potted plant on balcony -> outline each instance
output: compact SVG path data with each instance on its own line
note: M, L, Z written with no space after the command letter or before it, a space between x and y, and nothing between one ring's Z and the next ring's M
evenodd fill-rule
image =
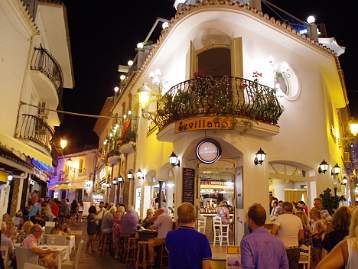
M113 164L111 165L118 163L120 158L121 153L120 152L119 150L115 149L111 150L107 155L107 157L108 163Z

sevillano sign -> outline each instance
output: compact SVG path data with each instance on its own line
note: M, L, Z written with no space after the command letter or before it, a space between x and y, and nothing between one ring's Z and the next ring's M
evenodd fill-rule
M189 131L204 130L215 130L222 129L226 130L233 129L234 125L234 121L233 117L232 117L211 116L213 117L201 117L189 118L176 121L175 126L175 132L177 133Z

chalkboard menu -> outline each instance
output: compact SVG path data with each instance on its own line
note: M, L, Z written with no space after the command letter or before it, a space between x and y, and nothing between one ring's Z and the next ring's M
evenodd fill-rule
M195 169L187 168L183 168L183 202L188 202L194 204L194 199L195 173Z

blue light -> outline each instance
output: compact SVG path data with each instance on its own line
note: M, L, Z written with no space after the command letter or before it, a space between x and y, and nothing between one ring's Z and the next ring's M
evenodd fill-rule
M44 171L45 172L52 174L53 172L53 168L50 166L46 165L46 164L35 159L31 159L31 163L36 167L39 169Z

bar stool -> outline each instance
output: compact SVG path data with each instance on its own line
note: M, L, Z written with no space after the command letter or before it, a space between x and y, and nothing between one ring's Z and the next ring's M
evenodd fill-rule
M204 234L205 234L206 228L206 217L205 217L201 215L199 215L198 220L198 232L200 232Z
M138 242L137 251L137 257L135 269L142 268L147 268L147 265L149 268L153 268L154 263L153 265L150 261L148 261L149 256L148 254L148 250L149 242L147 241L140 241Z
M216 245L217 241L221 247L222 244L221 231L221 218L217 216L216 215L213 219L213 230L214 236L213 245Z
M130 237L128 240L126 258L126 263L127 265L131 263L131 264L135 265L136 260L137 244L137 238L133 237Z
M165 247L165 243L164 243L160 246L160 250L159 265L159 269L168 268L168 253Z
M119 249L120 257L120 261L124 263L126 258L126 252L128 245L129 236L120 236L119 241Z

